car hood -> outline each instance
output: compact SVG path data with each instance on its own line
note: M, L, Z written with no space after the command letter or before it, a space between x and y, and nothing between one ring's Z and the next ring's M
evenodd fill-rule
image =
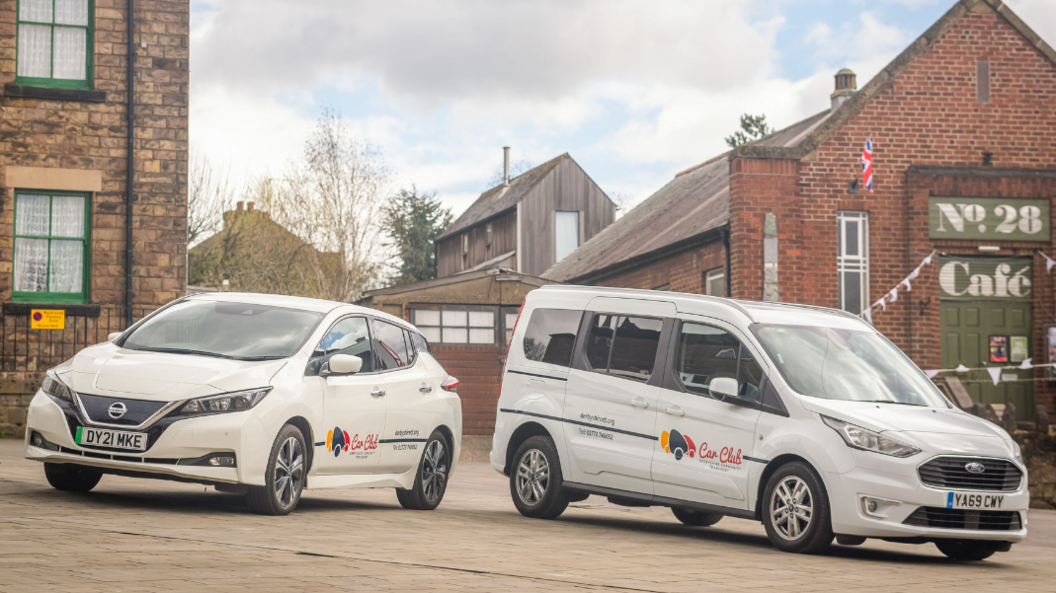
M828 400L805 397L802 401L808 410L860 426L877 432L896 431L902 433L923 433L935 435L957 435L965 437L974 437L1008 439L1007 433L1000 427L990 422L953 408L943 409L891 404Z
M110 342L84 349L60 370L60 378L75 391L81 393L157 401L171 401L269 385L272 377L287 363L287 359L267 361L243 361L202 356L140 351L120 348Z

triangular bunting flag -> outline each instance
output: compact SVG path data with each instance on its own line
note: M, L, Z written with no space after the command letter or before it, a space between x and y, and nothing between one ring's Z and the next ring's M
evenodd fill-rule
M868 307L863 313L864 316L868 323L872 325L873 324L872 315L872 307Z
M891 298L890 297L890 302L896 302L898 299L898 289L897 287L893 289L888 293Z
M874 307L878 305L884 310L882 311L886 311L886 302L884 298L881 298L873 305Z
M920 276L920 267L918 267L908 276L906 280L913 280Z
M906 291L908 292L912 290L912 288L910 282L910 278L907 277L904 281L903 279L902 284L906 286Z
M987 367L987 371L991 377L994 385L998 384L1000 380L1001 368L999 367Z
M1046 268L1047 272L1051 272L1054 265L1056 265L1056 260L1043 253L1039 251L1038 252L1046 261Z
M1025 370L1032 369L1033 367L1031 358L1026 358L1028 359L1023 360L1019 367L1021 369Z
M938 370L927 370L925 371L924 371L926 375L929 379L932 379L942 371Z
M957 372L962 373L970 371L970 369L964 365L963 364L959 364L954 370Z
M930 254L923 260L922 265L929 265L933 262L932 261L933 254Z

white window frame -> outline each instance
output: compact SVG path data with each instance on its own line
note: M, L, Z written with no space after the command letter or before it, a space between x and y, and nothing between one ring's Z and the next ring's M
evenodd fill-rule
M726 286L725 269L721 267L705 271L705 285L704 287L706 296L715 296L726 297ZM723 287L722 294L711 294L710 289L712 282L720 277L723 282Z
M471 346L492 346L497 344L497 326L503 322L500 318L500 308L495 306L461 305L440 305L411 307L411 321L423 334L431 344L441 344ZM492 323L488 325L472 322L473 313L490 313L492 317ZM438 324L429 323L419 319L421 312L434 312L439 319ZM491 332L491 339L487 341L473 341L474 333L480 334L482 329ZM462 312L466 319L465 324L450 322ZM451 339L464 331L466 340ZM438 335L440 339L433 339Z
M842 211L837 213L838 231L838 247L837 270L838 294L838 308L859 316L870 304L869 290L869 217L868 212L856 211ZM857 273L861 278L860 303L846 303L844 277L845 273ZM858 229L858 240L854 250L857 254L849 253L846 229L849 225L856 225Z
M556 210L554 214L554 250L555 263L560 261L575 251L581 245L582 225L582 215L580 211L568 211ZM575 215L575 245L571 251L563 255L558 252L559 240L558 232L559 226L558 221L562 214Z

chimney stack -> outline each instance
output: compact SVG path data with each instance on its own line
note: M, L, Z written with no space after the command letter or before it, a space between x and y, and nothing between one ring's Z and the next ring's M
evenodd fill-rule
M831 106L833 112L850 98L856 91L856 76L854 72L844 67L835 74L835 89L831 96Z
M254 207L254 202L249 200L246 204L246 211L249 212L253 211Z
M510 146L506 146L502 148L504 153L503 176L503 185L508 187L510 180Z
M240 212L243 211L244 203L243 201L238 201L236 204L236 211Z

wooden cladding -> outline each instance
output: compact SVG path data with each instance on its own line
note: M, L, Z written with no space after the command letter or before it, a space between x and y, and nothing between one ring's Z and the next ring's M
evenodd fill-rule
M510 210L489 221L485 221L437 243L437 277L445 277L470 268L502 255L517 250L516 210Z

